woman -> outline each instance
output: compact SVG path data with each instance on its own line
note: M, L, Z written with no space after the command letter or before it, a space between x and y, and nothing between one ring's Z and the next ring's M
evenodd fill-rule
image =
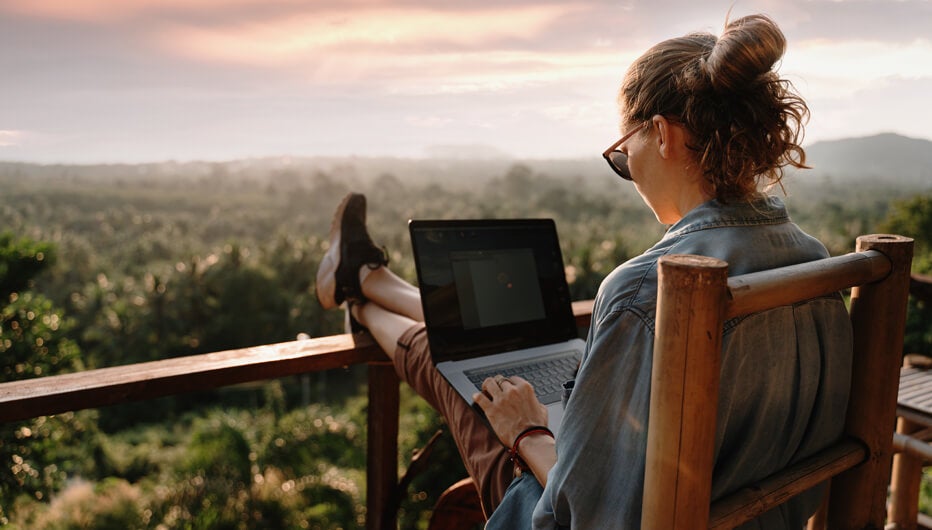
M828 257L825 247L791 223L781 200L759 191L780 182L784 166L804 167L804 153L799 143L808 110L804 101L772 70L786 48L783 34L768 17L755 15L728 22L721 37L697 33L659 43L640 57L628 70L619 92L622 138L603 154L616 174L632 182L660 222L671 226L663 238L645 253L619 266L604 280L596 297L586 351L556 439L546 429L546 411L527 382L516 377L487 379L474 399L487 415L492 431L431 366L418 291L389 271L383 252L370 240L365 227L365 199L358 194L347 197L336 213L329 249L318 275L317 293L324 307L334 307L347 300L353 321L367 328L396 365L398 374L445 416L470 475L476 480L491 528L638 528L640 522L659 257L668 254L698 254L726 260L732 276ZM724 336L713 497L721 496L820 449L840 436L847 403L852 337L843 302L836 295L728 321ZM748 528L800 528L818 504L820 491L811 491L749 523Z

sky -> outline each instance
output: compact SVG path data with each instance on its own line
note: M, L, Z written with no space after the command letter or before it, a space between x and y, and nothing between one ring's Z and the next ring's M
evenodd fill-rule
M782 27L789 47L777 70L808 100L812 114L804 143L890 132L932 140L932 1L808 0L398 0L0 0L0 160L46 163L126 163L301 156L382 156L419 157L483 153L524 158L596 157L619 136L616 91L628 65L654 43L694 31L720 33L730 9L732 18L754 13L767 13Z

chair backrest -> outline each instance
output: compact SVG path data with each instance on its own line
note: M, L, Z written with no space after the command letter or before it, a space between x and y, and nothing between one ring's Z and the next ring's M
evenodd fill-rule
M855 253L793 266L728 278L726 262L701 256L666 256L659 263L659 287L642 518L642 529L667 529L735 528L814 486L831 479L830 496L819 518L810 519L810 528L823 528L826 520L830 528L883 528L890 465L912 255L912 239L890 235L859 236ZM851 391L843 439L811 457L711 504L711 494L723 324L731 318L802 301L851 287L850 315L854 332L854 361Z

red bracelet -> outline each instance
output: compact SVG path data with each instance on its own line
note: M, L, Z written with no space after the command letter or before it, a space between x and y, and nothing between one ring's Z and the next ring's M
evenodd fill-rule
M532 426L522 431L516 438L510 450L510 460L522 470L527 470L529 469L527 465L518 453L518 448L520 443L524 438L533 434L545 434L554 439L554 433L548 428L544 426Z

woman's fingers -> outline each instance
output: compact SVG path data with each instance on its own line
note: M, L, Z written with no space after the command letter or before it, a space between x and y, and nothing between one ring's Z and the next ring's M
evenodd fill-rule
M478 392L473 395L473 401L481 407L484 411L490 404L491 406L491 401L489 397L483 392Z
M547 424L547 410L538 400L530 383L524 379L516 376L506 377L498 375L484 380L481 386L482 391L474 394L473 400L484 412L488 421L499 438L506 445L513 443L515 437L520 431L529 426Z
M482 384L481 389L483 393L493 401L497 398L507 393L516 391L521 394L530 395L534 395L534 390L531 384L526 380L518 376L514 376L506 377L501 375L497 375L485 379Z
M493 397L501 392L501 387L494 377L489 377L484 380L482 384L481 390L488 396Z
M508 382L516 387L519 391L526 392L531 391L529 392L533 393L533 386L528 381L523 378L519 376L510 376L512 377L506 378Z

